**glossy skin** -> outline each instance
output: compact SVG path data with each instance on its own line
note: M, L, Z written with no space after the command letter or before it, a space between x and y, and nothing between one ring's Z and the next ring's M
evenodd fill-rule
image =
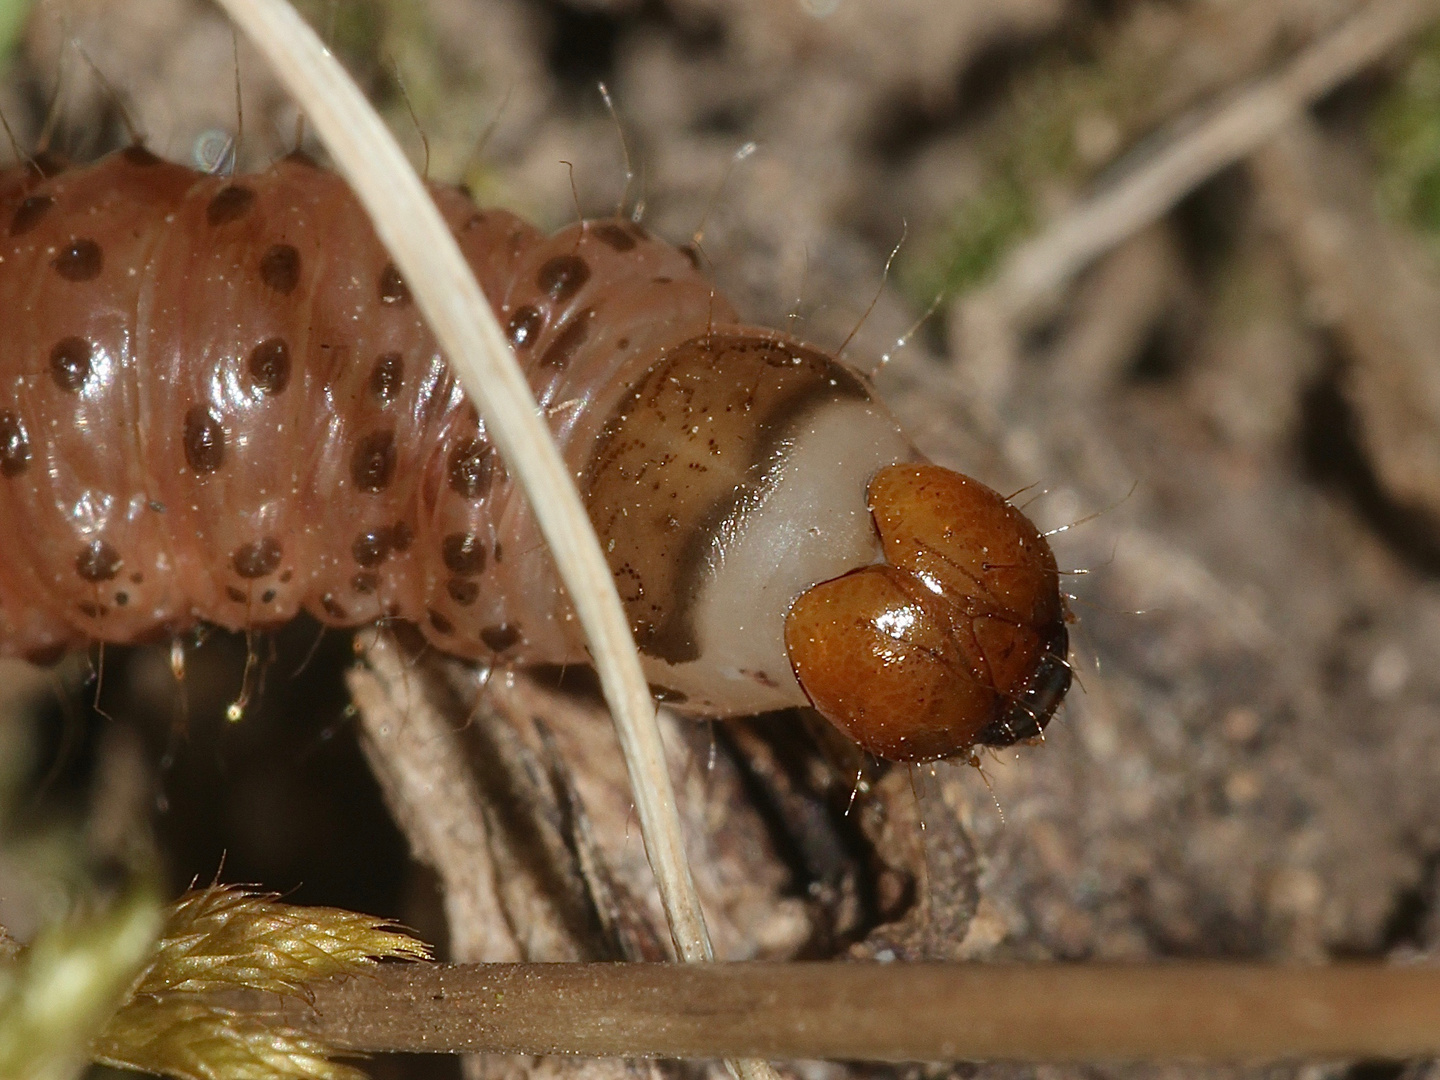
M331 626L355 626L383 617L414 621L437 649L464 658L520 663L585 663L585 643L534 522L352 194L338 177L296 157L244 178L202 175L135 147L82 169L46 162L0 173L0 423L0 651L38 657L91 642L161 640L203 621L237 629L283 624L303 609ZM742 326L690 258L627 221L584 222L548 238L505 211L480 211L458 190L435 188L435 198L501 323L582 489L652 680L677 709L700 716L745 714L811 703L873 753L910 760L962 753L977 742L1001 745L1038 734L1068 685L1063 613L1050 549L1021 515L983 485L924 463L864 378L829 356L777 332Z
M893 465L880 471L869 484L869 501L886 560L816 586L798 597L786 620L786 641L796 676L815 707L872 754L896 760L921 761L961 754L974 745L1004 746L1039 735L1068 688L1066 612L1058 592L1056 563L1048 544L1027 518L994 491L967 477L931 464Z
M577 634L543 542L392 264L344 181L298 157L243 178L204 175L133 148L89 166L39 175L22 167L0 174L0 307L9 329L0 342L0 542L8 556L0 576L0 649L40 657L94 640L124 642L165 637L203 620L234 629L283 624L303 609L330 626L354 626L386 615L413 621L443 651L476 659L576 660ZM628 223L596 223L549 238L505 211L480 211L456 189L436 188L437 203L498 315L577 473L612 403L664 348L731 314L686 256Z

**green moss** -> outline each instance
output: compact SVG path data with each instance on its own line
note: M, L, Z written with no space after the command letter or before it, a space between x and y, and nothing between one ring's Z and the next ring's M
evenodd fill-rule
M386 25L387 5L384 0L294 0L294 7L316 30L333 51L346 63L348 69L363 79L370 77L377 68Z
M18 42L34 0L0 0L0 67L7 63L11 52Z
M1081 187L1154 122L1155 88L1169 56L1167 50L1141 47L1121 36L1084 43L1070 42L1035 61L980 138L990 174L977 193L958 206L932 235L920 238L910 258L903 261L899 281L914 303L927 304L939 292L951 293L979 285L989 276L1009 249L1040 223L1042 192ZM1114 145L1081 149L1081 131L1088 121L1091 132L1099 125L1107 130Z
M15 44L26 19L35 0L0 0L0 52L8 52Z
M1379 191L1383 205L1393 218L1431 238L1440 249L1440 28L1420 39L1404 69L1374 110L1370 132L1377 159Z
M475 148L481 132L493 117L495 103L481 76L448 46L424 6L411 0L295 0L295 6L337 53L406 150L417 169L428 165L430 179L453 182L472 178L476 173Z
M901 288L917 302L927 302L936 295L960 292L985 280L1004 253L1032 225L1033 205L1028 190L1011 176L1003 175L985 185L980 192L960 206L938 238L931 241L930 250L924 257L902 264L900 278Z
M163 920L160 908L151 890L139 887L107 913L48 927L17 959L0 965L0 1076L29 1080L67 1080L89 1057L89 1042L114 1014L133 979L149 959Z

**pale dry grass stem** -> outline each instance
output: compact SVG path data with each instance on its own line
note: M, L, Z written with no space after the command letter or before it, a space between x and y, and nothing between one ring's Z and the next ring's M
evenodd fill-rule
M604 555L565 465L495 317L426 190L381 119L316 34L284 0L220 0L232 20L254 41L306 114L371 217L379 237L391 253L465 389L482 413L495 443L523 486L581 620L628 766L640 827L679 957L686 961L712 960L713 952L684 848L673 789L646 679ZM760 1062L731 1064L737 1074L762 1080L772 1074Z

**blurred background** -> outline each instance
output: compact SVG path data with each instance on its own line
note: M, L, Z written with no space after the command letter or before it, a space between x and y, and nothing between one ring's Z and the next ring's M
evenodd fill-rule
M1440 4L1322 0L316 0L299 5L345 60L421 168L549 227L641 206L648 227L679 244L698 231L717 282L746 318L836 348L860 325L844 355L869 373L927 454L1020 498L1053 540L1073 598L1076 686L1040 746L1015 748L972 768L871 770L849 817L855 769L791 717L671 731L707 767L692 773L725 860L717 809L754 824L741 856L765 864L753 910L719 933L727 955L1147 960L1214 956L1291 962L1428 957L1440 944L1440 35ZM183 685L165 649L105 649L41 672L15 663L0 670L0 923L23 941L117 866L154 857L170 892L217 877L400 919L443 947L448 934L436 874L411 859L361 755L343 675L356 656L349 638L299 623L256 643L264 678L241 723L223 718L241 688L247 642L214 632L187 642ZM83 161L128 143L128 123L160 154L204 168L262 169L296 145L298 113L254 54L202 0L12 0L0 7L0 107L21 149L45 145ZM1265 1073L1388 1080L1425 1063L1365 1062L1266 1068ZM1271 120L1267 95L1318 54L1331 64L1294 112ZM1378 47L1344 49L1356 13L1393 21ZM400 1060L367 1065L378 1076L451 1076L455 1064ZM575 680L550 701L602 726ZM1249 134L1224 153L1204 141L1217 116ZM1178 151L1207 161L1189 180L1161 168ZM1000 1065L959 1069L964 1075L1038 1072Z

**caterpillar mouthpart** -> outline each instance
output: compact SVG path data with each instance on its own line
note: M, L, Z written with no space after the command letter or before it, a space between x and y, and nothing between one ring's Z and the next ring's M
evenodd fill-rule
M881 468L869 485L868 502L885 559L815 585L796 598L785 619L785 643L795 677L816 710L869 752L894 761L926 761L967 754L977 745L1004 746L1039 737L1069 688L1067 611L1058 589L1058 574L1051 546L1028 519L994 490L961 474L926 462Z

